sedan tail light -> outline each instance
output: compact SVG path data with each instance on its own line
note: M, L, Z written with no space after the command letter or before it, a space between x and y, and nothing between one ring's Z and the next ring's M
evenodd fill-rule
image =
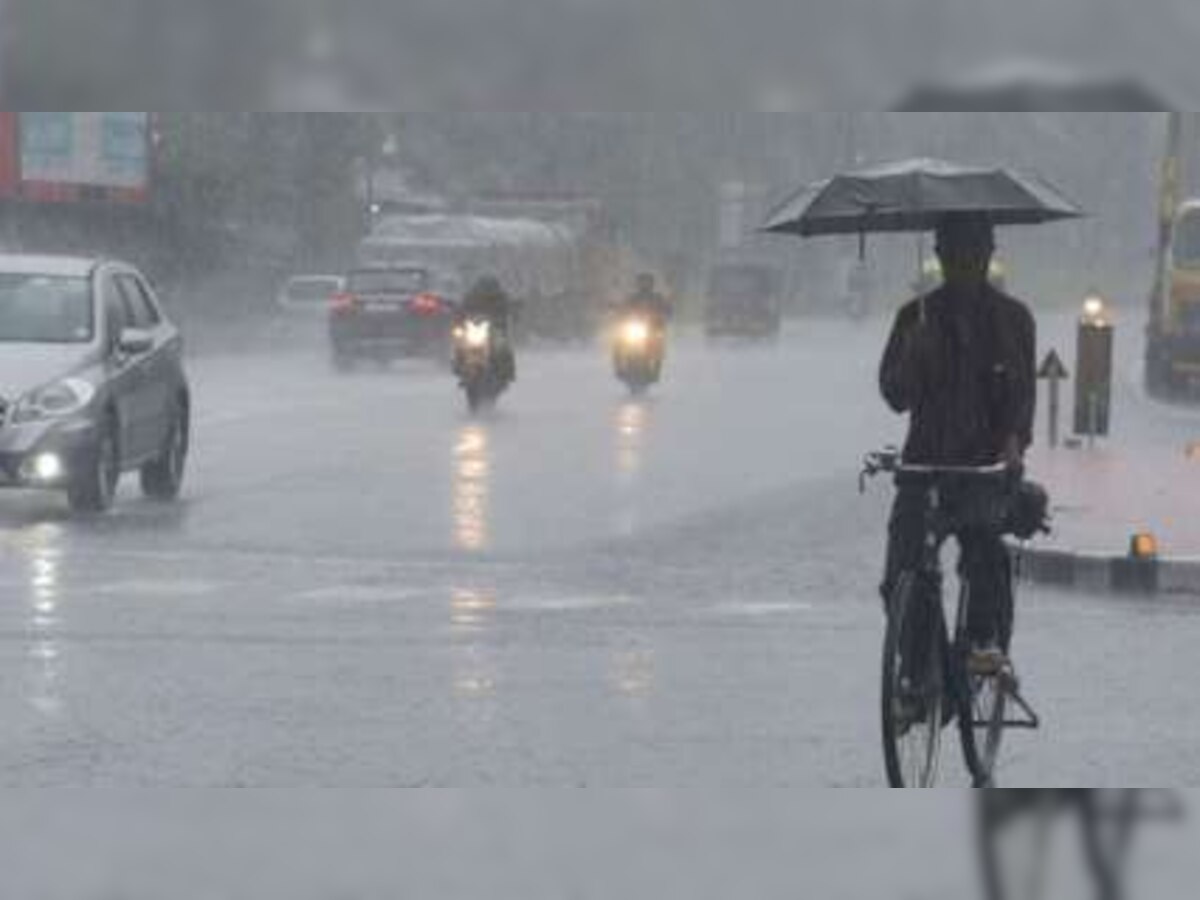
M360 303L359 299L354 294L347 292L340 292L333 296L331 302L331 308L334 313L346 313L351 312L357 309Z
M413 299L410 304L410 308L415 314L428 316L439 315L447 308L441 298L434 294L426 293L418 296Z

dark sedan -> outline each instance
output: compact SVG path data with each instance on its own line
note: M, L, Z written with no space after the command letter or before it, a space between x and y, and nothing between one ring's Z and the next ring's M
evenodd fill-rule
M340 370L350 369L360 360L367 359L382 362L415 357L443 359L448 356L455 309L454 303L446 296L445 283L433 270L419 266L361 269L348 274L344 291L335 297L330 314L330 333L334 365Z

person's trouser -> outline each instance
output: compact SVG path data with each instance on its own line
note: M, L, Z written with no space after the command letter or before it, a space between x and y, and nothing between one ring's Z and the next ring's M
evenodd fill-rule
M968 528L956 534L961 550L959 573L971 588L968 615L968 632L978 647L996 642L1007 651L1011 643L1015 618L1011 559L1002 537L997 531L982 526ZM889 528L889 540L885 578L882 589L885 605L889 603L902 575L920 568L924 551L926 504L926 491L924 487L902 485L898 489ZM972 502L970 497L951 498L951 502Z

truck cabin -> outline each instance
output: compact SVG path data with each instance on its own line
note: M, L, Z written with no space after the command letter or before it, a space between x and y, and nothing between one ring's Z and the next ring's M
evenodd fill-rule
M1200 200L1183 205L1176 222L1171 260L1172 273L1171 284L1171 324L1181 333L1200 336Z
M780 328L783 281L781 273L774 266L750 263L730 263L717 266L713 271L709 282L707 315L708 329L711 334L774 334Z

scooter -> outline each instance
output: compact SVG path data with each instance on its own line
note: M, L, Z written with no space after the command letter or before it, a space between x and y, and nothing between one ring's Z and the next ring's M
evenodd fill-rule
M504 338L489 320L481 318L467 318L454 327L454 371L465 394L470 412L474 414L493 406L513 381L511 357Z
M614 368L617 378L625 384L634 396L640 396L661 380L665 351L665 335L662 329L644 315L629 314L618 322L615 338L614 355Z

